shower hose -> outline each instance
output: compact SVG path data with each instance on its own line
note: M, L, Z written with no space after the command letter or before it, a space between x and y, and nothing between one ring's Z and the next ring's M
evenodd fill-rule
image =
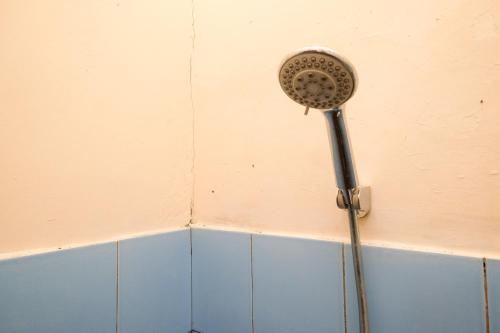
M356 209L352 207L351 200L349 197L348 211L351 242L352 256L357 294L359 322L359 333L369 333L369 327L367 307L367 303L364 280L362 260L360 239L359 237L357 219L357 213Z

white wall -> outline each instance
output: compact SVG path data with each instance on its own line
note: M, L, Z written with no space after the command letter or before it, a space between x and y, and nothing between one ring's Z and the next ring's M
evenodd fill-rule
M172 228L183 225L189 221L192 186L192 117L189 84L189 58L191 51L191 5L189 1L100 1L35 0L31 1L2 0L0 6L0 252L63 246L75 243L87 243L116 238L125 234Z
M277 68L283 56L294 49L309 45L321 45L333 48L350 59L356 66L360 79L359 89L346 108L360 182L373 188L373 212L361 223L362 240L373 243L399 243L405 246L431 248L484 255L500 255L500 99L500 2L495 0L356 1L294 1L272 0L238 1L221 0L199 1L195 2L196 43L194 56L195 148L195 223L245 228L258 231L281 232L343 238L348 236L344 213L334 206L336 192L324 122L319 112L311 112L309 117L303 117L303 108L295 104L281 92L277 78Z

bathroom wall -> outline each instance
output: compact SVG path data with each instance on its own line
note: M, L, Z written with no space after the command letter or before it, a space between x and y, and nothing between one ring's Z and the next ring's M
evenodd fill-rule
M293 333L314 332L359 332L355 285L350 246L337 242L310 239L224 231L204 228L192 228L192 322L194 331L206 333L217 332ZM460 333L479 332L500 332L498 299L500 301L498 266L500 261L458 256L367 246L363 246L365 283L371 333L427 332Z
M62 0L38 1L3 0L0 4L0 253L67 246L72 244L93 243L121 237L125 235L176 228L189 222L192 185L192 116L189 83L189 64L192 47L191 6L190 1L66 1Z
M195 223L258 231L319 236L329 238L347 238L345 214L335 207L336 190L322 115L315 111L304 117L303 108L295 104L281 92L277 78L278 66L284 55L297 48L309 45L322 45L334 48L354 62L359 75L359 89L347 106L347 116L360 182L373 188L373 211L361 224L361 233L364 243L484 256L500 257L500 145L498 126L500 119L498 93L500 86L500 2L492 0L358 1L305 1L259 0L234 3L228 0L194 0L196 36L193 63L195 123Z
M350 246L339 242L241 232L229 232L207 228L195 227L153 235L0 261L0 331L21 333L44 332L157 332L248 333L359 332L355 285ZM500 332L500 261L495 260L367 246L363 246L365 282L371 333L425 332Z
M191 331L191 231L187 228L154 235L80 247L0 261L0 331L22 333L45 332L63 333L70 332L120 333L141 332L166 332L185 333Z
M348 234L344 214L334 206L336 191L322 115L317 111L303 117L303 109L281 93L276 77L278 64L286 53L306 45L325 45L336 49L354 62L360 77L359 89L346 108L360 182L373 187L373 211L361 224L362 240L367 244L426 249L500 258L500 141L498 136L500 73L499 1L431 0L416 2L384 1L251 1L234 3L226 0L162 1L3 1L0 5L0 253L98 242L179 227L189 222L192 200L194 224L345 240Z

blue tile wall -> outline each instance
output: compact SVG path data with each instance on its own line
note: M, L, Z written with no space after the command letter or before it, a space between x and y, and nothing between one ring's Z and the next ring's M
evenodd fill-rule
M428 332L451 333L480 333L485 332L484 296L482 266L482 259L480 259L371 247L363 246L363 256L371 333L415 333ZM346 272L348 307L348 332L358 332L356 295L350 246L346 244Z
M290 333L323 332L339 333L344 332L343 288L342 244L330 242L259 235L254 235L252 247L253 251L254 321L255 333Z
M118 325L120 333L159 332L185 333L191 330L191 275L190 230L183 230L158 235L131 239L119 242L119 285Z
M11 333L65 333L69 332L82 333L108 333L115 332L116 274L116 243L111 243L49 253L4 261L0 261L0 332Z
M489 311L490 325L490 333L500 333L500 260L486 260L487 268L488 290Z
M252 308L250 235L243 233L197 229L192 229L193 297L193 329L203 333L252 333Z
M148 332L188 333L192 328L202 333L251 333L358 332L356 295L350 246L334 242L203 229L190 229L111 243L0 261L0 332L41 333L79 332L106 333L118 333ZM363 250L371 333L452 333L486 333L485 291L482 259L363 246ZM487 269L490 333L500 333L500 261L487 259Z

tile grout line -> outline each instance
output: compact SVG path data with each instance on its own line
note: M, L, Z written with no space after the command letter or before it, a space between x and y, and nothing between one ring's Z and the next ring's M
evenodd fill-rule
M343 309L344 329L344 333L347 333L347 300L346 279L346 275L345 254L345 244L343 243L341 244L342 248L342 278L343 298Z
M484 312L486 327L486 333L490 333L490 322L489 309L488 288L487 266L487 263L486 258L483 258L483 281L484 299L485 303L484 306L485 314Z
M189 229L190 237L190 300L191 300L190 304L191 314L190 312L191 331L194 331L194 318L193 313L194 309L193 302L194 304L193 289L193 232L192 228Z
M250 265L251 285L251 333L255 333L255 327L254 308L254 274L253 269L254 265L253 254L253 236L254 235L250 234Z
M119 333L119 258L120 260L119 253L119 241L116 241L116 287L115 294L116 292L115 299L115 333Z

